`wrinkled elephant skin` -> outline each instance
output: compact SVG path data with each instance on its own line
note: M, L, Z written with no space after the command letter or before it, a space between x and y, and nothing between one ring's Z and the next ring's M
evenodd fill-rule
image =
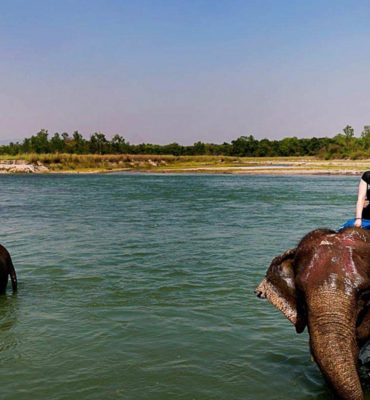
M292 249L273 259L265 278L256 289L256 293L259 297L266 298L282 312L291 322L299 334L308 326L311 351L321 371L339 398L346 400L363 400L363 393L358 373L358 356L359 348L370 336L370 231L359 228L347 228L338 232L322 229L312 231L303 238L295 249Z

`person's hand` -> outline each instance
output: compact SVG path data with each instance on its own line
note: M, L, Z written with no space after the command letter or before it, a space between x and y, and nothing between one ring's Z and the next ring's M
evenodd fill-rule
M361 227L362 221L361 219L356 219L355 223L354 224L355 227Z

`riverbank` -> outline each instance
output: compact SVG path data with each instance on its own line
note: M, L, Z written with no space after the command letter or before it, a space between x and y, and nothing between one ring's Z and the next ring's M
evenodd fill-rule
M89 155L67 154L25 154L16 156L0 156L0 173L104 173L121 171L138 172L173 173L207 173L242 174L311 175L356 175L370 168L370 159L364 160L322 160L312 157L297 157L261 158L214 156L131 155Z

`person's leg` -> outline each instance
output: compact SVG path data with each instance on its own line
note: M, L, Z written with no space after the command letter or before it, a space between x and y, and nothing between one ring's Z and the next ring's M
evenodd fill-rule
M364 219L362 219L362 222L361 227L365 229L370 229L370 220Z
M342 225L340 226L338 230L340 230L344 228L351 227L353 227L356 220L357 219L353 218L347 221ZM369 222L369 229L370 227L370 221L366 220L367 221ZM365 221L364 219L363 221Z

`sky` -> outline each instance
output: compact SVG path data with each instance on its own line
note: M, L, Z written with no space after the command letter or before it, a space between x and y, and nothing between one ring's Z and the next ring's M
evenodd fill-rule
M364 125L370 125L370 1L296 0L70 0L0 0L0 142L22 140L44 128L50 133L79 131L86 137L99 130L109 138L118 133L132 143L178 143L188 145L198 141L213 143L229 142L243 135L252 135L258 139L279 139L290 136L305 137L334 136L348 124L354 127L356 135L360 135Z

